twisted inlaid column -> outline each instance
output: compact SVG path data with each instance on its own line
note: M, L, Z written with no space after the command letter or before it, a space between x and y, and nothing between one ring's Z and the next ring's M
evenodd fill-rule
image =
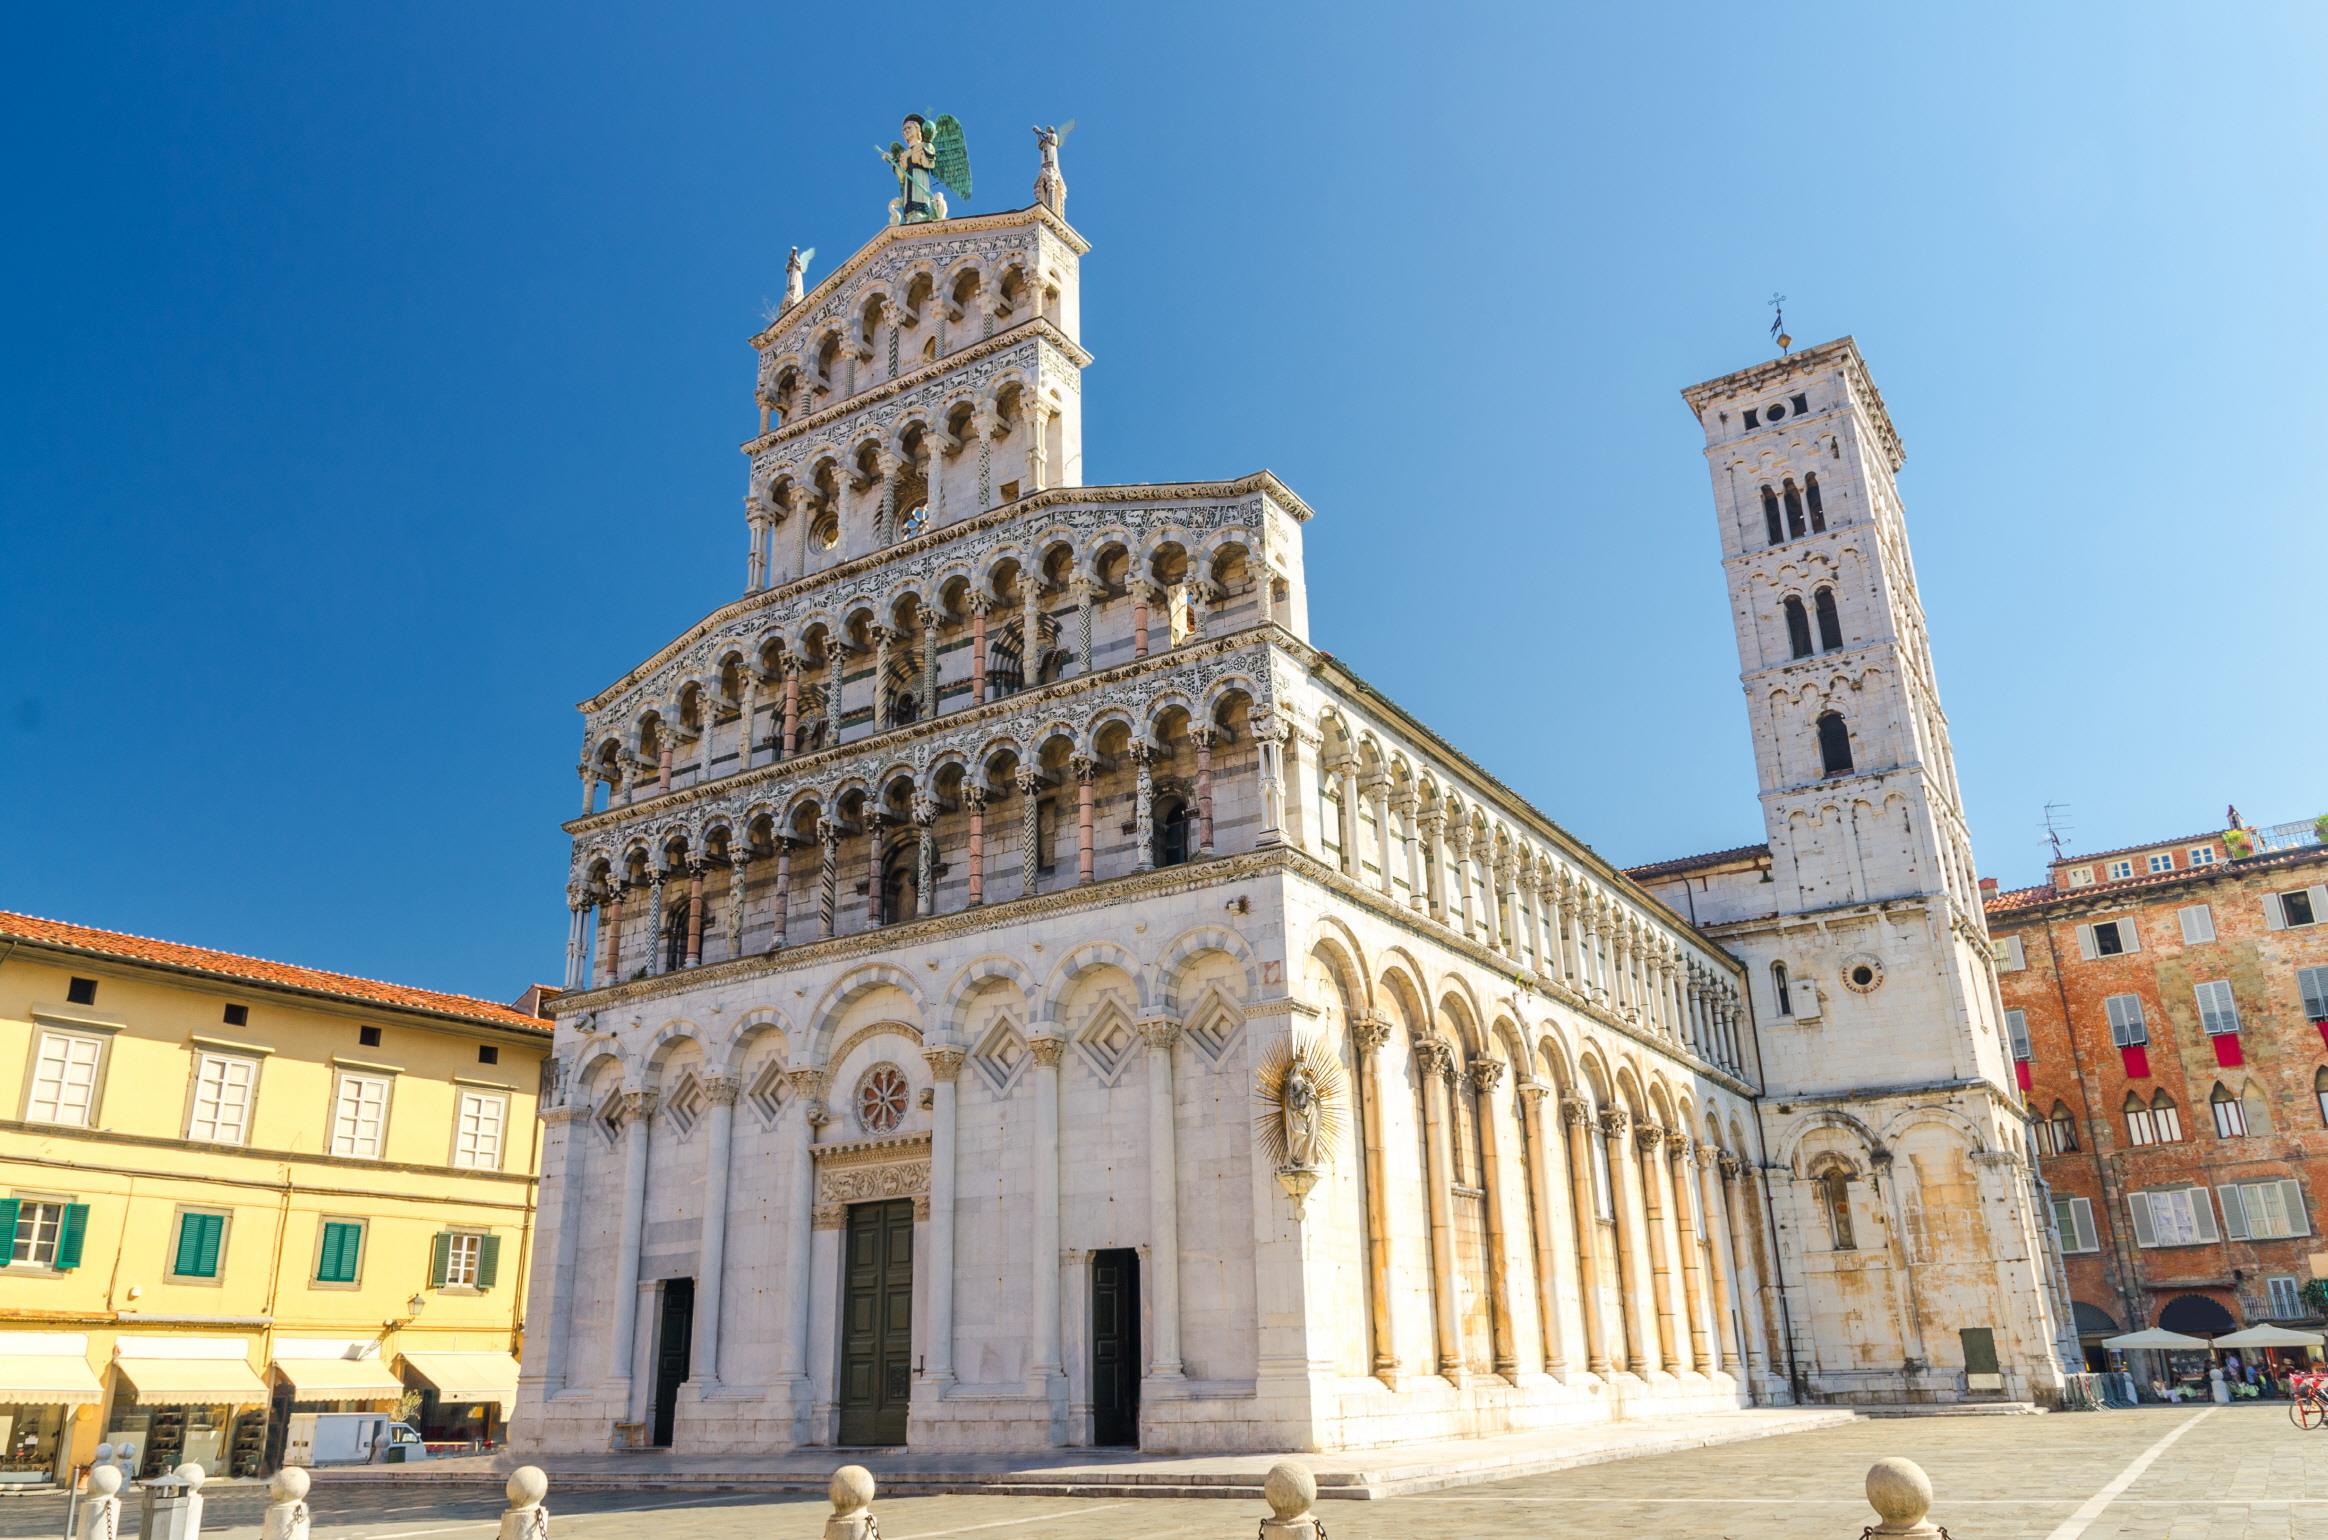
M837 820L821 817L817 826L821 852L818 899L819 933L821 938L829 939L834 935L837 915L837 878L840 829Z
M1070 766L1077 785L1077 819L1078 837L1077 884L1089 884L1095 878L1094 799L1097 762L1088 756L1077 755L1071 760Z
M1094 594L1095 585L1089 577L1079 576L1072 582L1072 593L1076 604L1078 649L1076 670L1078 674L1087 674L1091 671L1093 646L1092 633Z
M934 613L925 612L921 633L921 664L920 697L921 718L925 721L934 720L938 714L939 684L938 659L938 627Z
M667 950L664 934L665 919L664 886L667 874L659 867L650 871L649 882L650 901L649 908L649 947L648 972L651 977L666 972Z
M936 878L936 842L934 826L937 809L935 799L920 793L913 798L912 819L916 833L916 916L927 917L933 915Z
M1154 795L1153 764L1155 749L1151 743L1141 740L1131 743L1128 751L1135 764L1134 838L1136 851L1135 870L1144 872L1155 867Z
M1460 1385L1465 1377L1461 1324L1456 1293L1457 1273L1451 1191L1454 1178L1450 1132L1450 1096L1455 1072L1453 1047L1442 1038L1418 1038L1412 1047L1418 1071L1422 1076L1425 1123L1427 1204L1434 1288L1433 1300L1438 1372Z
M868 809L865 819L865 829L868 843L867 858L868 875L866 921L868 929L880 927L885 921L883 906L883 836L892 821L884 813Z
M1214 854L1214 827L1212 751L1220 730L1211 726L1201 726L1189 730L1196 757L1197 854L1206 858Z
M975 592L968 598L971 632L971 702L973 706L983 704L988 699L987 662L987 618L994 604L990 595Z
M1022 880L1021 897L1032 896L1037 890L1039 859L1039 806L1038 791L1043 781L1038 771L1022 767L1015 773L1015 784L1020 795L1020 869Z

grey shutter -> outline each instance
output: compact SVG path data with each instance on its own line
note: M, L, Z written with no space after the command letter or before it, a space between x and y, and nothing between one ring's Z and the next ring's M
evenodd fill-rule
M2181 907L2178 913L2184 944L2196 944L2214 940L2211 911L2206 904Z
M2239 1187L2235 1184L2225 1184L2220 1189L2224 1228L2230 1238L2244 1240L2249 1238L2249 1227L2247 1223Z
M2307 889L2312 908L2315 924L2328 922L2328 885L2314 885Z
M2306 1016L2310 1019L2318 1020L2328 1016L2328 966L2299 969L2297 978Z
M2285 929L2285 918L2278 894L2264 894L2261 899L2267 929L2275 931Z
M2279 1184L2291 1227L2290 1234L2296 1236L2307 1236L2313 1233L2300 1184L2295 1179L2282 1179Z
M2188 1190L2199 1241L2211 1243L2219 1241L2221 1237L2215 1220L2213 1200L2209 1188L2198 1186Z
M2140 947L2136 917L2130 913L2119 917L2115 921L2122 951L2129 954L2139 951Z
M2128 1208L2133 1222L2137 1247L2150 1248L2157 1244L2155 1230L2151 1220L2148 1194L2140 1192L2128 1194Z
M2092 924L2080 924L2076 928L2079 950L2082 959L2093 960L2098 956Z

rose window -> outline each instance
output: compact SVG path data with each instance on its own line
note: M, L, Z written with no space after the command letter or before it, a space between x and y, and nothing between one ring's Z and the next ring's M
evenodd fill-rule
M910 1088L904 1075L896 1066L880 1065L870 1071L861 1082L857 1094L857 1117L861 1127L868 1133L881 1134L895 1130L903 1120L909 1102Z

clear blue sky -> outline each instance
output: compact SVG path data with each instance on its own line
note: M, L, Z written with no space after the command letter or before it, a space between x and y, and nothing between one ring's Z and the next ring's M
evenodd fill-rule
M2018 883L2039 874L2041 805L2066 800L2087 849L2210 827L2229 800L2260 821L2328 810L2321 678L2328 242L2328 15L2314 6L1913 7L1374 7L1247 4L1224 7L47 6L15 14L4 75L7 337L0 377L0 789L8 816L0 906L500 997L559 971L580 700L739 589L753 333L794 241L833 263L878 228L889 188L872 150L906 109L955 112L968 125L981 210L1027 202L1033 121L1072 118L1070 216L1095 244L1084 265L1088 479L1130 482L1277 470L1320 511L1307 536L1314 636L1609 857L1632 863L1761 837L1700 439L1677 388L1759 359L1774 288L1799 340L1857 334L1910 449L1903 487L1982 870Z

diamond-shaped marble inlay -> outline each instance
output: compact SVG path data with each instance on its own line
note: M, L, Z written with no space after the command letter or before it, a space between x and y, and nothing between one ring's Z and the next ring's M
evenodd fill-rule
M1134 1055L1139 1040L1129 1017L1117 1003L1110 1001L1101 1008L1076 1036L1076 1048L1104 1084L1113 1085Z
M663 1104L664 1111L677 1134L683 1137L691 1133L700 1117L705 1102L698 1078L690 1071L685 1074Z
M595 1123L610 1145L620 1142L623 1124L623 1094L618 1088L609 1092L595 1115Z
M998 1096L1006 1095L1032 1056L1024 1038L1008 1020L998 1022L981 1041L972 1056L972 1061Z
M1233 1045L1242 1027L1241 1019L1223 1003L1216 999L1208 999L1191 1019L1185 1030L1185 1037L1213 1064L1219 1064Z
M748 1102L766 1123L772 1125L776 1122L790 1094L788 1082L781 1063L771 1060L758 1073L746 1094Z

